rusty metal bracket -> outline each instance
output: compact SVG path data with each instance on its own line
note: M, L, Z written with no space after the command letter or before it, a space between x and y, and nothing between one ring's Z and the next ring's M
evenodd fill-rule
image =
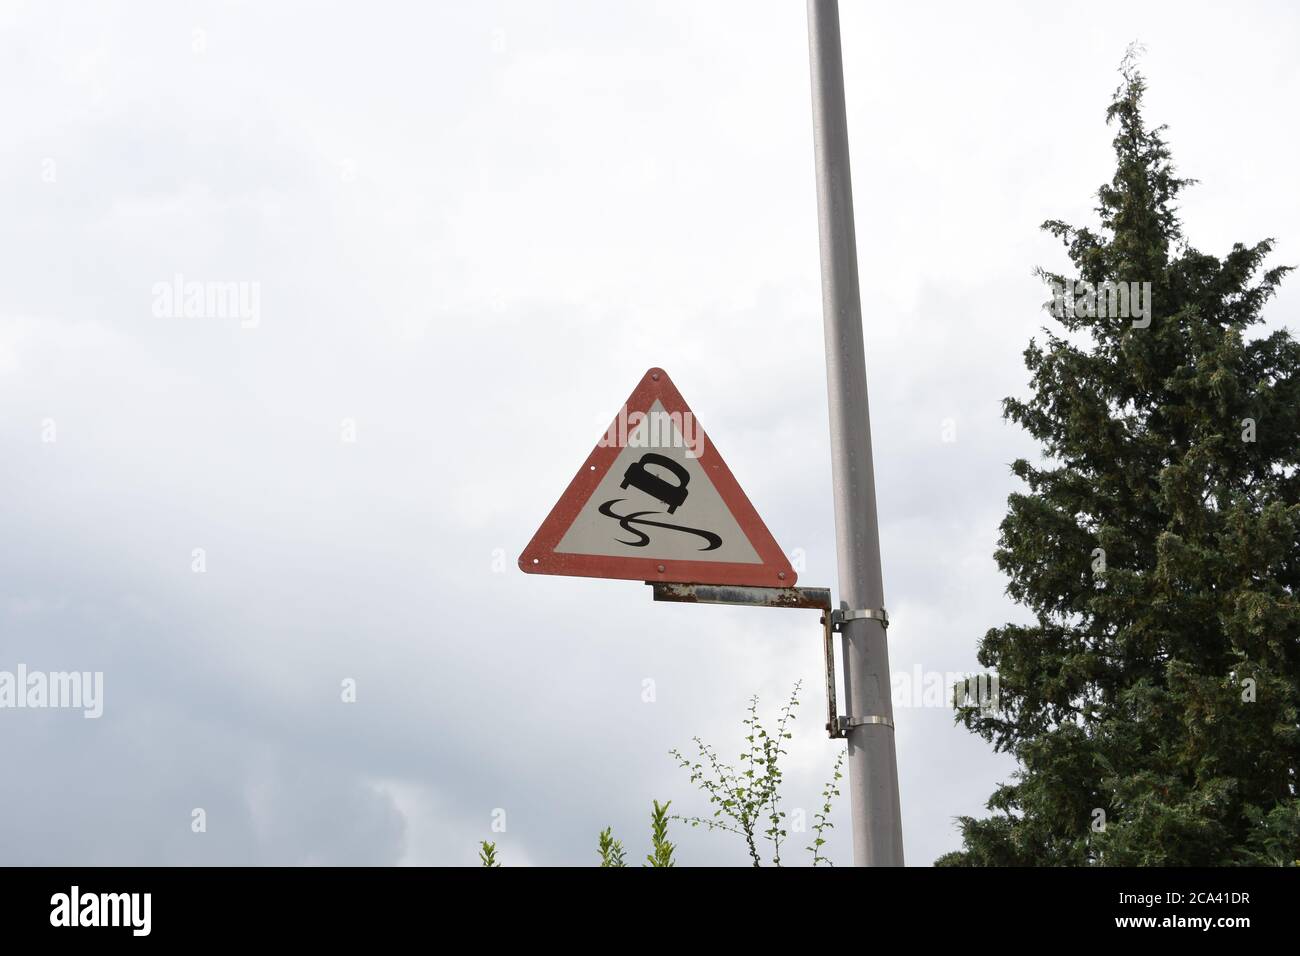
M754 586L689 584L666 582L645 582L653 588L654 600L685 603L720 604L765 607L778 607L831 610L830 588L774 588Z
M827 709L826 731L831 738L844 738L848 730L861 724L884 722L885 718L848 718L837 714L837 686L832 636L838 629L842 614L860 615L864 612L832 611L830 588L775 588L740 586L688 584L664 582L645 582L652 587L654 601L765 607L777 607L821 610Z
M889 624L887 611L883 607L879 609L852 609L844 608L831 611L830 629L838 633L844 633L844 623L854 620L867 619L879 621L883 629L887 631ZM895 726L891 717L876 715L849 717L840 715L834 718L834 729L831 733L832 737L846 737L849 730L868 725L884 725L893 730Z

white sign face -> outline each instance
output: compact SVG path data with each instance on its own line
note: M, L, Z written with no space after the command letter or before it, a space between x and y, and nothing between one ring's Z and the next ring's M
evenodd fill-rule
M790 588L797 580L789 562L664 370L652 367L645 375L519 558L519 567L527 573L617 578L647 581Z
M671 416L657 399L644 417L627 434L625 445L555 548L556 553L761 564L761 560L699 462L696 439L688 443L690 424L679 415Z

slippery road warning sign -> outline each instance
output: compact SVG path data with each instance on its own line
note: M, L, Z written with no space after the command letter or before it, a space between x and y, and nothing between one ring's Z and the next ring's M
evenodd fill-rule
M782 588L794 586L797 575L667 374L656 367L647 372L520 557L519 565L524 572L685 583L740 585Z

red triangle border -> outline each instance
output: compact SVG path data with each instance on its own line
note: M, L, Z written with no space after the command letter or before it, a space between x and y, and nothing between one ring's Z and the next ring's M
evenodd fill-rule
M649 368L625 404L627 413L648 412L657 399L668 413L690 413L705 442L698 460L760 559L758 564L558 553L555 549L622 450L617 444L596 445L519 558L518 565L525 573L597 577L659 582L793 588L798 578L788 560L707 435L707 432L662 368Z

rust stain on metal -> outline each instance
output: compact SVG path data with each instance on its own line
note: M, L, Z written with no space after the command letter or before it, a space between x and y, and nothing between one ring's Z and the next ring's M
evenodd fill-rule
M691 584L647 581L653 590L653 600L685 603L813 609L821 611L827 714L826 730L831 738L840 738L846 735L837 711L835 666L832 638L834 629L830 588L773 588L749 586Z
M771 588L746 586L685 584L666 582L646 582L652 586L654 600L686 603L719 604L764 607L777 607L830 610L830 590L826 588Z

